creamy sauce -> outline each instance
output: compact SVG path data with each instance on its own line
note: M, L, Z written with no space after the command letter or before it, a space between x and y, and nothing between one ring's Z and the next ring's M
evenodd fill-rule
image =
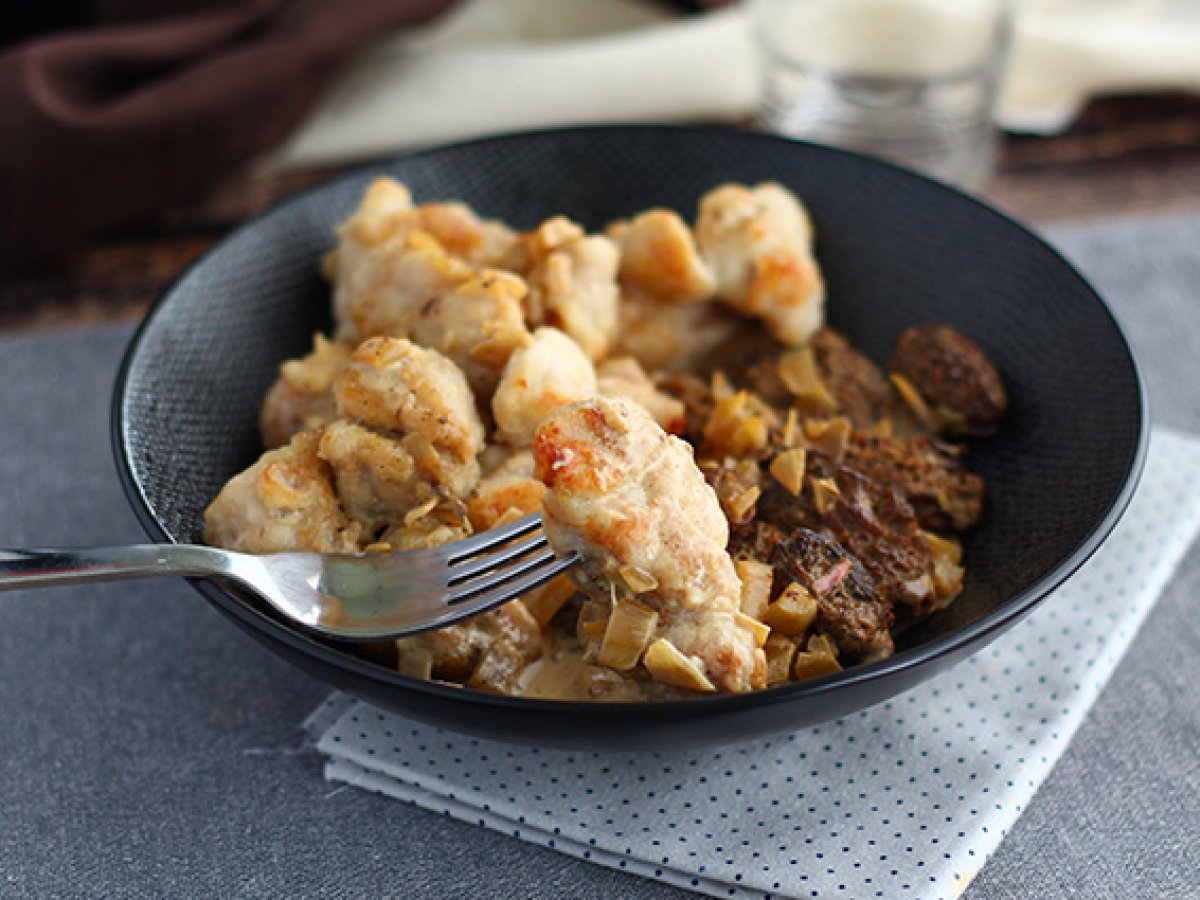
M552 700L585 701L605 700L614 701L634 701L646 699L640 683L606 668L585 662L581 648L571 635L551 635L544 637L542 655L523 670L517 678L513 693L518 696Z

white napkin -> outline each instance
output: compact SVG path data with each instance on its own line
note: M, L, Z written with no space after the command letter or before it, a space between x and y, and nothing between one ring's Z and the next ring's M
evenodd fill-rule
M752 116L759 94L759 61L741 6L689 17L677 17L643 0L469 0L433 25L386 36L355 59L285 146L266 163L267 168L341 163L450 140L533 127L599 122L710 119L734 121ZM1000 124L1011 130L1050 133L1065 129L1089 97L1106 91L1165 88L1200 90L1200 5L1188 0L1022 0L1015 45L999 111Z
M957 896L982 867L1064 750L1200 528L1200 440L1157 428L1152 435L1146 472L1124 519L1091 561L1009 633L963 664L884 704L830 723L776 738L699 752L631 754L542 750L459 736L335 694L306 722L326 760L327 778L379 792L589 860L718 896L865 896L907 893L921 897Z

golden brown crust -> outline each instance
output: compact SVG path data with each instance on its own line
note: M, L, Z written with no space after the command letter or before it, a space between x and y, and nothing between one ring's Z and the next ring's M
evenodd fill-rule
M703 672L726 691L751 690L757 667L755 639L734 614L739 613L741 586L725 546L728 536L727 525L716 498L694 463L689 446L663 432L642 408L621 400L598 398L558 409L540 428L534 445L535 472L547 487L543 517L547 537L559 552L578 552L583 560L571 573L582 589L596 600L608 600L621 587L615 580L623 570L634 569L655 586L637 596L660 614L657 635L685 657L699 659Z

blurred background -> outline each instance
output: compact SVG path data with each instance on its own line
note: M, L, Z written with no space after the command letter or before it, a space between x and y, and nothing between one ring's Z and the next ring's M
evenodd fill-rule
M136 319L180 271L231 228L296 190L366 160L436 143L531 127L618 121L701 122L773 130L878 151L975 191L997 207L1038 227L1072 221L1200 209L1200 3L1178 0L975 0L988 28L974 50L936 14L968 8L954 0L754 0L744 3L637 0L291 0L58 0L6 6L0 14L0 330L9 333ZM917 106L944 116L969 165L938 169L951 152L916 141Z

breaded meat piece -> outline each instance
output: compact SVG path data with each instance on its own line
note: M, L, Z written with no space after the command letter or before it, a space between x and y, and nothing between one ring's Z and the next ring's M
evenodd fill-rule
M427 301L421 308L413 324L412 339L420 345L435 349L449 358L463 371L477 397L483 402L489 401L498 383L501 371L514 351L530 342L531 336L525 324L522 301L527 292L524 282L516 275L498 270L487 269L463 282L451 290Z
M318 429L296 435L287 445L264 453L257 462L230 480L205 512L204 541L213 545L250 553L267 553L293 551L330 552L357 552L362 528L347 518L336 494L330 469L316 452L323 431Z
M542 326L535 331L531 342L511 355L492 400L492 410L497 427L497 439L514 447L527 447L532 444L535 431L548 414L560 406L594 396L597 390L595 370L591 361L576 342L556 328Z
M432 234L420 228L419 216L407 188L392 179L380 178L371 184L355 212L338 227L338 247L325 259L325 268L334 285L333 305L338 338L356 342L375 335L408 336L418 312L427 301L469 277L472 268L464 261L450 254Z
M702 198L695 230L697 245L716 278L716 295L723 303L744 314L761 318L778 341L790 346L801 346L823 325L825 292L823 278L812 252L812 227L801 203L781 185L765 182L753 188L735 184L719 186Z
M260 425L265 446L269 449L284 445L296 434L331 422L338 416L332 392L334 383L345 367L352 347L345 343L332 342L319 334L314 337L313 351L305 357L286 361L281 367L279 377L265 397L260 417Z
M351 354L347 367L334 388L339 415L397 440L412 459L418 474L456 496L463 497L477 484L480 470L477 457L483 446L484 432L466 376L449 359L434 350L420 347L406 339L378 337L367 340Z
M500 221L482 219L465 203L452 201L426 203L417 208L417 221L421 229L429 233L449 252L473 265L484 266L495 266L509 254L517 239L517 234Z
M714 293L715 281L712 271L700 255L690 228L677 213L666 209L651 209L626 222L614 223L607 232L618 245L620 252L619 278L623 287L648 293L663 302L684 303L706 299Z
M617 594L628 594L631 572L642 588L635 598L658 614L655 636L643 661L653 676L649 655L655 648L702 675L696 690L746 691L761 685L766 661L740 616L740 582L726 548L729 529L716 497L697 468L689 446L664 432L640 406L618 399L596 398L558 409L539 428L534 445L535 473L547 487L544 503L544 528L551 545L561 553L578 552L582 562L572 569L572 576L586 594L605 604Z
M362 522L369 534L374 534L381 527L404 516L409 510L437 496L436 486L418 470L412 456L396 438L377 432L351 421L341 419L324 428L317 452L331 469L337 494L346 512L356 520Z
M470 521L475 531L487 530L541 509L545 486L534 475L534 465L532 453L528 450L519 450L494 470L483 477L475 489L467 499L467 510Z
M745 356L746 341L757 340L754 333L762 331L760 326L716 304L704 302L682 304L664 302L645 292L629 289L622 292L618 310L619 325L617 341L610 352L614 356L633 356L649 371L688 372L706 374L713 369L725 365L730 356Z
M527 320L532 325L550 325L558 328L576 341L593 361L603 358L612 346L617 333L619 289L616 280L619 263L619 252L615 243L606 236L584 234L578 225L560 217L544 223L524 240L522 257L514 270L525 271L529 289L526 305Z
M686 409L683 401L661 391L635 358L626 356L613 358L603 361L597 368L597 381L598 391L602 396L619 397L638 403L648 411L660 427L670 434L681 435L687 425Z

